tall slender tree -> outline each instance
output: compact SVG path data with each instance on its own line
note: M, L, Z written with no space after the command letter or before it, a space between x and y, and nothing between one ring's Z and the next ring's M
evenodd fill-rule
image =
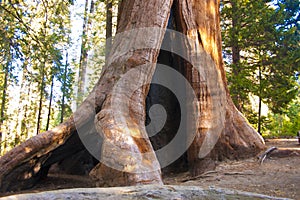
M21 86L20 93L20 100L7 101L7 106L11 111L10 118L5 120L6 127L17 127L11 130L11 140L15 142L7 142L14 145L21 138L26 139L39 129L41 123L44 123L42 114L47 112L46 104L43 102L46 98L47 91L46 90L51 83L50 78L52 62L62 59L61 58L59 49L67 42L65 35L69 34L69 19L68 2L44 1L39 2L30 1L12 2L0 4L1 36L1 51L9 52L12 56L11 74L9 75L9 79L12 83L7 93L10 98L14 94L14 100L18 90ZM1 63L7 63L8 57L1 53ZM17 101L22 104L16 107ZM5 130L4 136L9 131ZM17 139L12 138L14 134ZM27 138L27 132L30 133ZM18 88L12 90L11 88Z
M62 93L61 108L60 123L62 123L64 119L65 113L65 101L66 97L67 83L67 78L68 62L68 52L66 52L66 59L65 63L64 68L62 79L62 88L61 86Z
M49 100L48 111L47 119L46 128L45 130L47 131L49 129L51 114L52 105L53 97L54 79L54 75L52 73L51 77L51 81L50 92Z
M89 31L92 21L90 16L94 11L94 2L95 1L91 0L90 5L88 0L86 0L85 3L84 17L83 21L82 40L80 57L79 68L78 86L77 93L77 106L79 106L83 99L84 93L85 93L86 81L86 76L88 57L88 49L89 51L88 42L88 37Z
M65 60L65 64L61 66L60 75L59 73L58 80L59 78L61 84L61 88L60 89L62 94L61 98L60 107L61 108L60 115L60 123L62 123L66 117L69 117L72 111L71 110L69 104L70 106L73 95L74 72L70 65L69 64L68 57L69 59L68 52L69 51L66 51Z
M297 48L292 47L298 37L299 28L295 21L297 17L296 11L299 7L299 3L289 3L289 1L273 2L275 1L253 1L232 0L228 1L222 1L222 18L223 48L227 63L229 86L233 100L238 109L246 115L252 124L255 124L258 128L259 132L261 132L262 121L261 110L262 103L267 104L273 112L280 112L295 96L295 78L296 69L299 64L295 55L299 55ZM258 96L258 109L252 110L251 102L249 98L249 94ZM288 6L293 8L288 16L282 13L289 13L284 11ZM278 93L286 93L284 97ZM290 52L289 55L282 52ZM287 23L289 21L294 23Z
M113 13L112 8L113 10L113 4L112 0L107 0L106 3L106 59L108 55L111 48L112 42L112 37L113 23L112 21L113 17Z
M3 71L4 71L4 77L3 84L1 89L2 89L1 105L0 118L0 154L2 151L2 133L2 126L5 119L6 112L7 100L7 91L8 87L9 69L9 63L7 63Z
M36 134L39 134L40 132L41 123L42 113L44 99L45 87L45 63L42 63L41 70L41 75L39 83L39 94L40 92L39 97L38 110L37 119Z

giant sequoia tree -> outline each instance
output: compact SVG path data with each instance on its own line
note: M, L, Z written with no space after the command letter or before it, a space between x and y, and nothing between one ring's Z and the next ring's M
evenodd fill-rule
M99 80L90 94L72 116L58 127L38 135L26 141L9 152L0 159L0 186L3 191L28 187L47 175L49 167L55 163L68 158L79 152L88 150L93 155L100 160L93 168L90 174L97 184L111 186L162 183L161 172L161 167L165 167L173 161L177 160L173 165L187 167L194 176L213 168L216 160L245 158L257 154L264 146L263 140L248 124L246 120L237 110L232 102L227 87L223 63L221 55L221 39L219 23L219 0L195 0L191 1L175 0L123 0L119 14L117 35L114 41L106 64ZM178 97L178 92L187 96L186 98ZM161 112L161 107L156 104L165 106L165 112ZM179 148L184 150L181 155L177 155ZM173 31L166 31L166 28L181 32L177 34ZM180 129L180 136L178 140L176 129ZM161 128L161 121L165 122L165 127ZM182 76L172 75L174 71ZM180 127L181 121L186 126ZM152 130L160 132L154 134ZM159 118L166 115L165 119ZM152 127L153 122L157 127Z

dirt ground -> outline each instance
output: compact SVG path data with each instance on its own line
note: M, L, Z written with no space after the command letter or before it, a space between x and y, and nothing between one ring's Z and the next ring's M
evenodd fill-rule
M164 183L168 184L193 185L204 187L212 186L258 193L272 196L292 198L293 199L300 199L300 153L296 153L291 156L282 158L274 157L266 158L261 165L257 158L240 161L230 161L219 163L215 171L207 172L196 179L189 177L188 173L166 178ZM274 146L283 149L295 150L300 151L300 146L295 139L274 139L266 141L267 146L272 147Z
M193 178L187 173L172 175L164 178L164 183L171 185L190 185L204 187L220 187L264 194L272 196L292 198L293 199L300 199L300 153L295 153L287 157L272 157L265 159L261 165L256 158L240 161L226 161L218 164L217 168L213 171L207 172L199 177ZM25 190L17 193L39 192L40 191L68 188L75 188L94 187L94 184L90 181L88 177L56 174L49 174L48 178L30 190ZM300 152L300 146L296 139L273 139L266 141L267 146L270 147L274 146L283 149L295 150ZM14 193L7 193L5 194L0 194L0 196L6 196Z

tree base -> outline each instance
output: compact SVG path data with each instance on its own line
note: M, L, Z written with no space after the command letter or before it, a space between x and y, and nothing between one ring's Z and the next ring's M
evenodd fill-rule
M150 172L143 174L134 174L120 171L110 168L103 164L98 164L90 173L90 177L91 177L93 181L95 181L97 187L108 187L125 186L142 185L157 184L161 185L163 184L161 175L157 171L155 172ZM99 174L105 175L103 176L99 176Z

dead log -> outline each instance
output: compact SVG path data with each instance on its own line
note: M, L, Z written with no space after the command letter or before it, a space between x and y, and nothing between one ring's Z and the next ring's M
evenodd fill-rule
M277 149L277 147L272 147L268 149L263 153L263 154L258 157L259 159L260 164L262 164L268 155L272 153L273 151Z

